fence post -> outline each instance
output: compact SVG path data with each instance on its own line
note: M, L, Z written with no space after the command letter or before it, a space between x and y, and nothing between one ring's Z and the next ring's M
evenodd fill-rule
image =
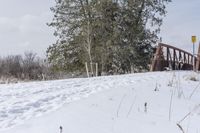
M89 75L87 62L85 62L86 72L89 79Z

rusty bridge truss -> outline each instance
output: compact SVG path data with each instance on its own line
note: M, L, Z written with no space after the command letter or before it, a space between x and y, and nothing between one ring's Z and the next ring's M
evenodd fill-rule
M200 70L200 44L199 46L198 53L197 55L193 57L194 56L190 53L183 50L166 44L160 43L159 43L157 47L156 52L152 61L151 68L150 70L153 71L173 70Z

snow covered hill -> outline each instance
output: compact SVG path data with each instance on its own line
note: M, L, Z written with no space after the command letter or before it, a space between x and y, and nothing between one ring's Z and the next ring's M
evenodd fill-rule
M200 81L194 81L190 79L199 79L200 75L192 72L177 72L165 72L145 73L116 76L99 77L95 78L75 79L39 82L23 83L4 85L0 85L0 133L60 133L59 127L62 126L62 133L181 133L181 127L187 133L200 133ZM180 127L177 126L178 123Z

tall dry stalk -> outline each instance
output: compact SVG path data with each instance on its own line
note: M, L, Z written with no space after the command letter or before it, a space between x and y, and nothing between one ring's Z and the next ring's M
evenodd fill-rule
M123 101L126 96L126 94L124 94L120 101L117 111L117 118L119 116L119 112Z
M170 106L169 107L169 121L171 121L171 117L172 107L173 93L173 91L171 91Z

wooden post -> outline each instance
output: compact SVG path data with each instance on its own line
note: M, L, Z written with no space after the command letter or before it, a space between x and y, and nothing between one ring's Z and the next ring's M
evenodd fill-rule
M196 66L196 70L199 71L200 69L200 42L199 45L197 57Z
M169 56L170 52L168 46L167 48L167 65L169 68Z
M182 59L182 55L180 49L179 51L179 61L183 60Z
M96 63L96 78L98 75L98 63Z
M151 71L157 71L157 68L161 66L157 66L159 59L161 51L161 45L159 44L156 50L156 52L154 56L154 58L152 62L152 64L150 70Z
M173 69L173 64L172 57L169 49L169 52L170 64L169 68L172 69Z
M184 52L184 63L186 63L186 54Z
M173 70L177 69L176 68L176 52L174 48L173 50Z
M89 75L87 62L85 62L86 72L89 79Z

